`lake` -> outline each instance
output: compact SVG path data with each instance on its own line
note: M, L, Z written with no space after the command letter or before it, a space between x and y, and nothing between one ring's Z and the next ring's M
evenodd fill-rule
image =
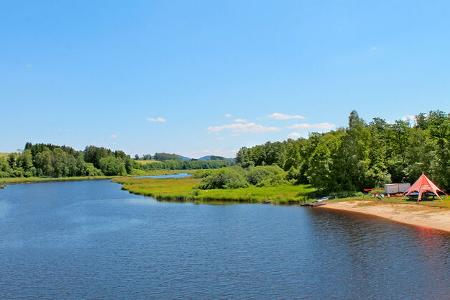
M167 203L121 191L120 185L107 181L68 182L10 185L0 192L0 299L175 299L179 298L206 299L448 299L450 295L450 236L436 231L398 224L366 216L297 207L248 204L224 205L198 205L187 203Z

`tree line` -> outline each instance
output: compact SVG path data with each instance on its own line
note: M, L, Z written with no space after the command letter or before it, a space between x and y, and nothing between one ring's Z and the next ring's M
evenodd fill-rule
M83 151L79 151L67 146L60 146L49 144L36 144L26 143L24 151L17 153L11 153L5 157L0 158L0 177L31 177L35 176L42 177L63 177L86 176L99 176L104 175L108 176L123 175L131 173L133 168L133 162L129 156L122 151L113 151L104 147L88 146Z
M234 165L234 160L221 160L223 159L215 160L180 160L176 159L178 160L174 160L156 161L138 165L138 168L144 170L176 170L199 169L216 169L229 166Z
M389 182L414 182L423 171L442 188L450 191L450 115L441 111L432 111L426 114L422 113L416 116L412 125L409 121L401 120L390 123L380 118L374 118L369 124L360 118L357 112L353 110L349 117L348 127L325 133L313 133L309 137L296 140L291 139L281 142L269 142L249 148L244 147L239 150L236 159L237 163L244 167L270 165L276 165L288 172L288 179L300 183L311 184L320 190L328 192L347 191L360 191L366 188L377 187Z
M156 153L153 155L147 154L143 155L140 157L139 155L135 155L135 159L138 160L155 160L159 161L176 160L181 160L186 159L181 156L173 153Z
M229 160L182 160L178 159L166 160L166 158L174 158L170 155L167 156L162 153L153 157L164 160L146 163L139 163L124 152L119 150L115 151L102 147L92 146L88 146L82 151L78 151L71 147L48 144L36 144L26 143L23 152L11 153L4 157L0 157L0 178L15 177L64 177L87 176L120 176L131 174L134 169L147 170L176 170L199 169L214 169L233 165L235 161Z

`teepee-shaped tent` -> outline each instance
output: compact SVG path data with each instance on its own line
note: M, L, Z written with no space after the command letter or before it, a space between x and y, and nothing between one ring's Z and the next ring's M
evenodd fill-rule
M441 199L438 193L441 192L439 193L445 194L442 190L437 187L426 175L422 173L422 174L419 178L408 190L405 194L407 196L412 194L413 193L417 192L418 194L418 200L419 202L422 198L423 193L427 193L427 192L435 194L439 199Z

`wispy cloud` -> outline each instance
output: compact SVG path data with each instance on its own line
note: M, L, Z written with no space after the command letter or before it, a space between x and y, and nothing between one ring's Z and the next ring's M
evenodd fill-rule
M300 115L294 115L290 114L278 113L277 112L269 115L269 118L276 120L300 120L304 119L304 116Z
M288 136L288 138L293 139L297 139L301 137L302 135L301 133L297 132L291 132Z
M415 122L416 120L416 116L414 115L405 115L407 116L403 116L402 119L404 121L411 121Z
M248 123L248 120L242 118L238 118L233 120L235 121L233 122L238 123Z
M210 133L216 133L228 130L235 134L246 133L262 133L275 132L281 129L277 127L265 126L261 124L257 124L243 119L236 119L234 123L227 124L216 126L211 126L207 128Z
M231 118L234 116L232 114L228 113L227 112L224 116L227 118Z
M301 129L320 130L331 130L335 128L336 127L334 124L325 122L326 123L315 123L317 124L303 123L295 124L288 127L288 128L293 129Z
M111 139L115 140L119 137L118 136L117 134L111 134Z
M157 123L165 123L167 121L166 118L159 116L157 117L148 117L147 120L148 122Z

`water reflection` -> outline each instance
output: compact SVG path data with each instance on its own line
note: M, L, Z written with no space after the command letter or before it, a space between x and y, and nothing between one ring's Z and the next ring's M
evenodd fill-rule
M147 178L160 179L173 179L182 178L191 177L192 175L188 173L177 173L179 174L174 174L158 175L140 176L136 176L135 178L143 179Z

